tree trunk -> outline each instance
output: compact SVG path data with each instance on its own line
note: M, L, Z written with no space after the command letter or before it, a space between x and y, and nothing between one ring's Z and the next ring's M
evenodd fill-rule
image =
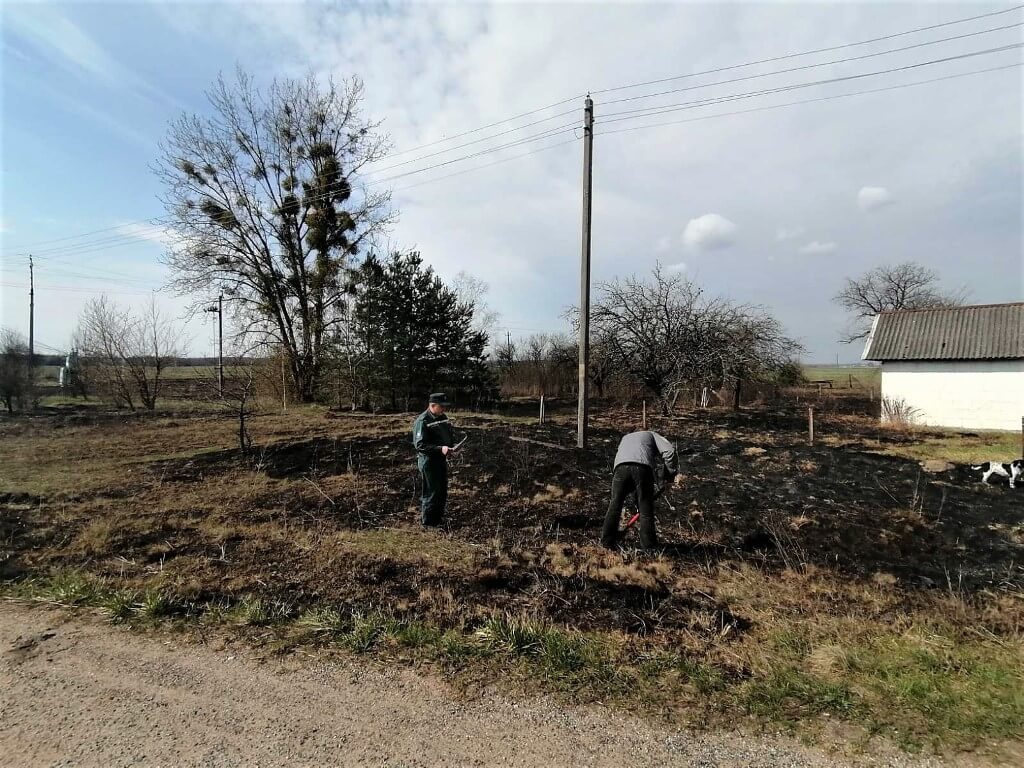
M734 393L734 399L733 406L734 410L740 410L741 392L743 380L741 377L737 377Z

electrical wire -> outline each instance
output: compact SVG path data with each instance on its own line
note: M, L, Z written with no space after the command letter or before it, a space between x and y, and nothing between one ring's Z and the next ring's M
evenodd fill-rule
M581 124L577 120L520 139L484 149L476 152L384 178L366 181L366 186L375 186L450 165L537 141L555 137L572 131ZM126 233L121 235L45 250L39 253L43 257L54 254L65 256L86 254L137 243L141 239L137 234ZM328 198L334 195L334 191L329 191L306 198L304 202ZM350 183L346 180L338 183Z
M943 76L907 83L834 95L829 95L791 102L723 113L701 116L690 118L608 130L595 130L595 135L608 135L652 128L713 119L724 117L767 111L788 107L861 95L884 92L976 75L1022 67L1024 62L1010 64ZM631 118L639 119L648 115Z
M116 291L98 290L68 286L53 286L42 284L37 284L33 287L35 291L60 291L96 294L127 295L150 295L157 292L162 292L166 289L155 289L148 291ZM29 284L20 284L16 283L0 282L0 286L4 287L28 289L30 288Z
M1009 45L916 63L893 68L783 86L776 88L737 94L711 99L614 112L602 117L600 123L607 123L640 117L654 116L697 107L800 89L821 85L838 83L906 71L918 68L1022 48L1024 43L1017 43Z
M516 155L510 158L503 158L492 163L487 163L469 168L463 171L458 171L422 181L413 184L409 184L392 189L392 193L396 193L442 180L447 178L451 178L475 171L479 171L487 168L534 155L552 150L557 146L563 146L566 144L572 144L582 139L580 138L571 138L566 141L560 141L556 143L541 147L521 155Z
M634 83L592 91L592 94L609 93L664 83L697 76L720 73L746 67L839 50L894 39L908 35L947 27L1002 15L1021 10L1024 4L987 13L916 28L859 41L792 53L696 72ZM394 157L434 146L536 114L571 102L580 96L573 96L547 105L526 111L510 117L390 154ZM134 221L59 238L37 241L19 246L20 252L27 252L37 246L83 239L92 235L119 230L133 224L142 224L156 226L170 222L157 217ZM997 30L987 30L946 39L950 40ZM124 234L125 242L136 242L138 237ZM566 112L527 125L534 125L569 113ZM480 152L449 162L455 162L480 156ZM446 164L439 164L415 171L416 173L434 169ZM65 247L62 252L70 254L74 252L74 245ZM507 134L528 126L522 126L502 132L498 136ZM643 96L631 97L631 99L649 98L660 94L648 94ZM496 147L493 151L519 145L513 144ZM380 184L403 176L396 176L391 178L379 180ZM380 171L406 164L402 163L377 170ZM943 41L931 41L920 45L933 44ZM96 245L96 243L81 243L77 245ZM605 103L616 103L627 99L622 99ZM717 83L699 87L724 84ZM438 152L424 157L435 156ZM760 76L779 73L766 73ZM1017 25L1007 25L1008 28Z
M910 50L991 33L1024 26L1024 21L1003 26L941 39L928 41L893 49L840 59L836 59L763 73L759 73L708 84L702 84L667 90L649 94L621 98L602 102L605 105L628 102L656 97L698 89L728 84L823 67L836 65L904 52Z
M719 73L745 67L775 62L810 55L814 55L894 39L900 37L1001 15L1021 10L1024 5L1018 5L1009 8L932 25L920 27L869 39L810 50L785 54L753 61L691 73L624 85L590 92L594 95L664 83L686 78Z

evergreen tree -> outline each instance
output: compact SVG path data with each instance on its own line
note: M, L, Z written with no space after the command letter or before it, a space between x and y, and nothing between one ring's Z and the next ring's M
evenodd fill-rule
M495 383L487 362L485 331L474 329L474 304L460 300L456 292L444 284L417 252L394 252L384 260L373 254L360 266L357 283L359 287L352 316L353 325L365 351L365 379L373 399L395 410L409 410L433 391L443 390L476 406L485 405L495 397Z

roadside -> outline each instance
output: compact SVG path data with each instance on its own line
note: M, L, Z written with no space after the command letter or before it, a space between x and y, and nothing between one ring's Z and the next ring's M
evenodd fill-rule
M0 750L12 766L239 765L478 766L785 766L942 766L943 762L896 753L880 754L872 743L871 754L842 759L823 750L807 748L783 737L681 732L597 707L568 709L540 697L517 702L488 691L468 700L453 693L441 680L406 669L383 670L317 654L295 654L284 659L256 660L250 648L217 650L168 635L141 636L124 631L85 614L4 601L0 605Z

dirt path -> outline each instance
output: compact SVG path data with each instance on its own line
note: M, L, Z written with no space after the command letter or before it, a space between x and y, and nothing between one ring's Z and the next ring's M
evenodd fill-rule
M597 709L568 709L540 699L519 703L491 695L467 702L452 698L441 681L405 670L382 672L347 662L324 663L308 657L288 662L263 662L166 637L152 638L110 626L94 618L13 603L0 603L0 762L12 766L112 766L135 765L192 766L488 766L733 766L940 765L899 755L864 757L847 761L776 738L724 734L698 735L656 728L646 722Z

